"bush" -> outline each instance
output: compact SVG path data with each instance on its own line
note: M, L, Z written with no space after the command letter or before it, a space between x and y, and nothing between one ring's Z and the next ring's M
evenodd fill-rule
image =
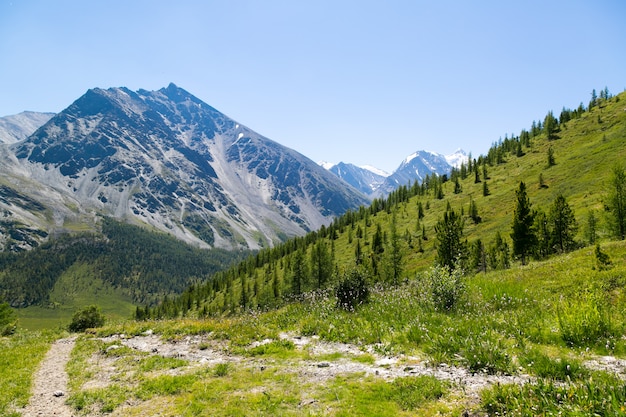
M435 266L430 269L426 276L430 289L435 309L439 311L449 311L454 309L454 308L465 292L465 284L463 279L462 272L459 268L454 269L450 271L447 267L439 266Z
M104 325L105 321L105 317L101 312L98 306L92 305L78 311L74 314L71 322L69 326L69 331L74 332L83 332L90 328L95 328Z
M14 333L17 326L17 318L15 313L13 309L6 303L0 303L0 336L8 336Z
M363 270L355 268L349 272L345 273L336 290L337 302L338 307L352 312L358 306L367 302L369 298L369 289L365 273Z

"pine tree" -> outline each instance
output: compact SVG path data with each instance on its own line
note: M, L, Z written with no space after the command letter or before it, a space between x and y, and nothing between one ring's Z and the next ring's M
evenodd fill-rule
M435 230L437 241L437 253L436 260L437 264L452 270L456 268L457 262L461 260L465 252L465 247L462 241L464 224L461 216L458 215L452 210L444 212L443 217L435 226Z
M544 130L546 134L548 140L552 140L557 139L556 134L558 130L558 120L554 116L552 111L549 111L544 120Z
M516 192L516 197L517 203L514 212L511 236L513 243L513 253L521 258L522 265L525 265L527 257L533 250L537 242L537 239L534 227L534 214L531 209L531 204L526 192L526 187L524 182L520 182L519 188Z
M470 268L475 272L481 272L486 273L487 269L487 263L485 247L480 239L478 239L471 245L470 254Z
M588 243L592 245L596 243L597 233L597 220L595 215L594 210L589 210L587 218L586 236Z
M547 166L550 167L554 166L556 164L555 162L554 151L551 145L548 149L547 156Z
M577 231L577 223L573 211L562 194L559 194L551 207L548 218L551 227L550 234L550 239L551 247L555 248L560 253L571 250L575 247L575 242L574 238Z
M308 272L307 264L304 253L300 248L294 252L293 257L292 263L291 278L291 289L293 294L299 295L303 293L307 282Z
M608 200L610 211L612 215L612 220L614 234L623 241L626 237L626 174L623 167L616 165L613 169L612 177L610 181L611 189Z
M535 247L535 253L538 258L542 258L546 257L552 253L551 244L551 232L548 219L546 215L542 210L535 211L534 221L534 225L536 232L537 239L537 243Z
M588 108L590 110L594 107L596 106L598 99L597 94L595 89L593 89L591 95L591 99L589 103Z
M476 204L474 200L470 197L469 209L469 213L468 213L473 222L476 224L480 223L482 219L481 218L478 213L478 209Z
M311 257L311 277L317 282L317 286L319 289L324 288L331 278L333 270L332 258L325 241L319 238L317 242L312 248Z
M462 189L460 184L459 181L458 177L455 177L454 184L454 194L458 194L462 192Z
M390 273L390 278L392 285L397 286L399 283L403 270L403 262L404 258L400 238L397 233L396 227L397 228L396 214L394 210L392 214L390 229L389 255Z

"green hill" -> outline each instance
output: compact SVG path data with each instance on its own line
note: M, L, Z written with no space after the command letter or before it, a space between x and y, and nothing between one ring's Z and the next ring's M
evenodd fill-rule
M626 160L626 117L624 93L614 97L604 96L587 109L582 105L576 110L563 109L558 120L549 112L544 120L532 123L531 127L517 135L506 136L493 144L487 155L472 158L448 177L428 177L422 185L412 184L401 187L385 199L374 200L370 207L347 213L329 226L271 249L264 250L228 271L218 273L209 283L193 285L177 300L170 300L149 311L138 311L141 317L175 317L183 313L202 316L277 306L306 291L332 288L358 263L374 283L387 283L408 280L434 265L437 252L436 226L448 209L460 214L463 220L464 266L467 272L477 269L475 259L472 263L472 250L482 242L482 269L504 268L518 261L513 255L513 245L510 237L517 190L523 180L533 210L548 215L558 195L563 196L576 221L575 245L580 246L612 238L608 197L611 191L610 180L614 167L623 167ZM547 241L533 252L537 260L554 252Z

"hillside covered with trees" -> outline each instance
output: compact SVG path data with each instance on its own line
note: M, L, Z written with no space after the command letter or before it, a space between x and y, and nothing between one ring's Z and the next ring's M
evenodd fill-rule
M140 227L121 223L110 219L104 219L101 234L63 235L27 252L0 252L0 300L4 300L12 306L20 308L36 305L52 308L57 301L51 295L56 285L62 280L70 283L65 289L64 298L71 298L71 293L80 291L78 287L86 281L99 281L116 290L119 296L124 296L136 303L150 303L167 295L179 294L194 281L205 279L214 273L245 257L249 252L230 252L222 249L204 250L194 248L162 233L154 233ZM63 280L67 275L75 278Z
M276 307L310 292L337 288L340 282L358 278L369 285L397 286L436 264L451 270L459 269L468 274L511 268L515 263L524 264L611 239L624 239L624 213L626 182L624 175L626 124L623 95L613 96L605 89L598 95L594 89L588 106L582 103L575 109L563 108L558 117L551 111L518 134L507 134L494 143L486 155L473 156L447 176L429 176L420 184L415 183L400 187L386 198L373 200L371 206L348 212L328 226L270 249L264 250L207 281L194 283L180 297L163 299L159 305L137 307L137 318L178 317L182 315L205 316Z

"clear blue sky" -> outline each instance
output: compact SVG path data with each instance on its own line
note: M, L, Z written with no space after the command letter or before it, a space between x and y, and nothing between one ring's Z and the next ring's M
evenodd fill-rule
M492 143L543 118L550 109L558 114L563 106L573 108L589 102L591 90L607 87L614 95L626 89L626 3L622 0L421 1L233 0L141 0L0 0L0 117L27 110L60 112L92 87L120 87L154 90L174 83L246 126L315 160L373 165L392 172L407 155L423 149L449 154L459 147L478 155L486 152Z

